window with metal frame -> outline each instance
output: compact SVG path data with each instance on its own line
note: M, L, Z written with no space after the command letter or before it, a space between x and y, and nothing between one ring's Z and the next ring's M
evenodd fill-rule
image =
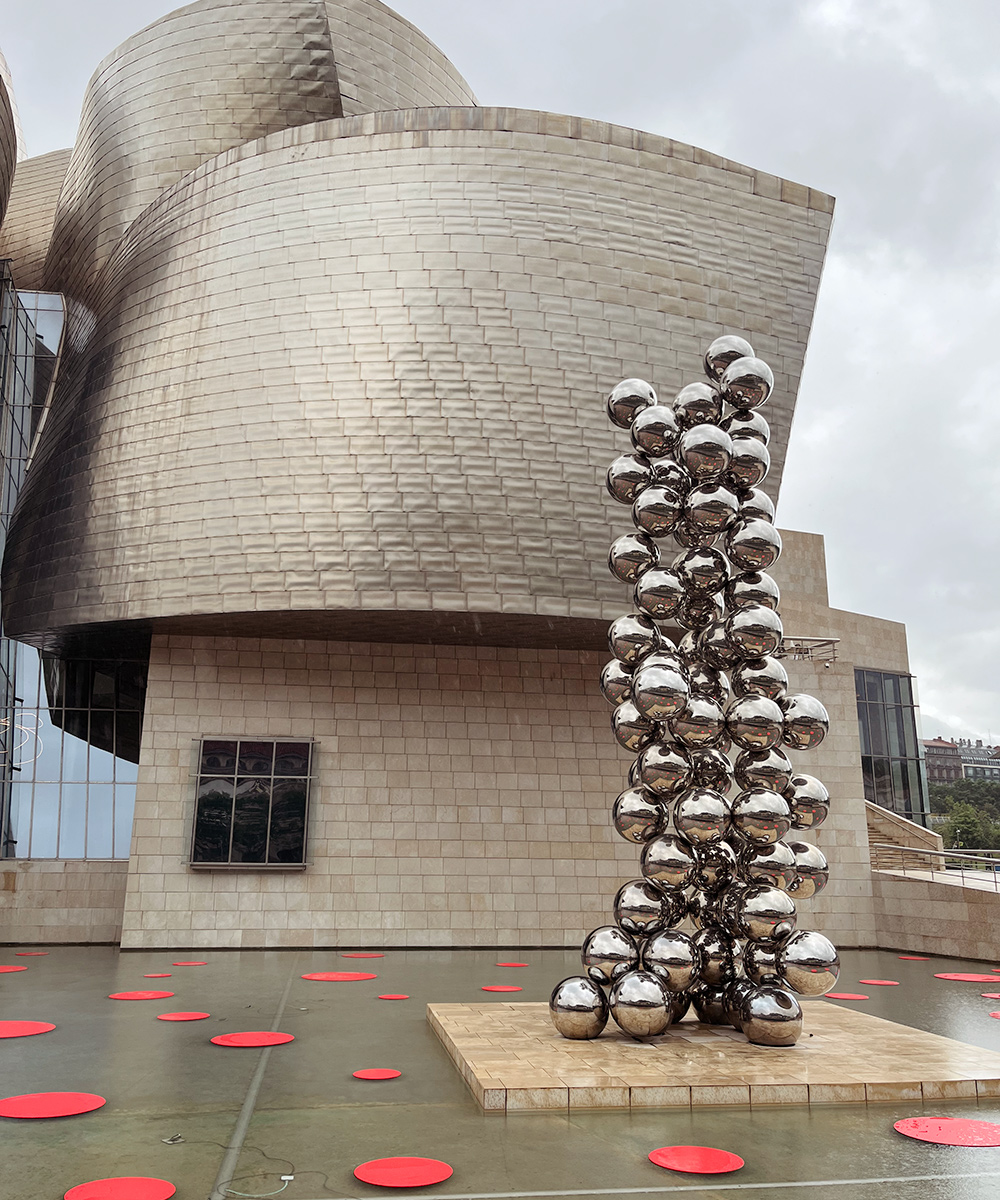
M305 866L308 802L314 744L309 740L203 738L199 746L194 823L190 866L197 868L301 868Z

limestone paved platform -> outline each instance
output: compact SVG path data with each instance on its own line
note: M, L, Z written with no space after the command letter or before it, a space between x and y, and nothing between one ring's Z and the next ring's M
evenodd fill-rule
M496 1112L551 1109L848 1103L1000 1097L1000 1054L822 1001L804 1004L805 1027L798 1045L789 1048L753 1047L735 1029L685 1020L662 1036L639 1044L610 1025L598 1040L565 1040L553 1029L545 1003L430 1004L427 1019L484 1110Z

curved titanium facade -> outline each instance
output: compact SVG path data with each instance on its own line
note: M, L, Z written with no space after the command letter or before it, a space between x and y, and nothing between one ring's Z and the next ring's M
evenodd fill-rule
M17 136L15 115L11 99L4 81L0 77L0 223L4 218L12 186L17 156Z
M599 411L601 394L626 374L647 376L666 394L697 375L701 344L722 329L745 334L776 369L775 397L768 407L777 490L830 219L830 198L680 144L600 123L514 109L422 109L304 125L218 155L181 179L133 223L100 277L89 340L78 327L9 537L3 584L7 627L22 640L58 639L97 623L146 622L161 630L405 640L488 640L495 644L594 646L622 601L602 562L620 514L595 484L618 439Z
M0 258L8 258L15 286L21 290L39 290L43 289L45 260L52 233L58 199L73 151L64 149L18 162L6 217L0 230Z
M428 40L375 0L351 0L338 6L332 24L323 0L203 0L164 17L125 42L102 63L87 87L78 135L58 209L46 271L46 289L63 291L86 306L98 271L134 219L164 191L214 155L273 132L375 107L475 103L466 85ZM345 105L338 71L342 57L349 86ZM396 52L394 42L413 47L407 54ZM390 80L382 96L378 83Z

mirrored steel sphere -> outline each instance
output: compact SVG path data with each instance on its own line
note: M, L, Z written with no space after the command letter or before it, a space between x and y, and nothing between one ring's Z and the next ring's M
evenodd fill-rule
M693 847L697 865L694 880L694 884L709 894L719 892L730 884L737 870L737 857L731 846L725 841L717 841L697 845Z
M747 602L732 612L726 620L726 634L738 657L745 660L772 655L781 648L783 629L781 618L773 608L760 604Z
M631 424L630 434L633 445L637 452L643 453L653 460L671 454L678 432L677 420L672 409L662 404L658 404L643 409L637 413Z
M677 644L677 651L688 665L689 668L700 660L700 652L698 648L698 634L692 631L685 633Z
M673 818L676 831L690 843L695 844L718 841L724 837L730 827L730 812L728 803L722 795L710 789L702 788L691 788L681 794L675 803Z
M737 877L718 899L717 911L718 915L716 923L734 938L739 936L739 927L740 907L744 898L751 886Z
M619 503L631 505L639 494L652 480L652 469L649 462L642 455L626 454L615 459L608 468L606 483L609 494Z
M767 1046L790 1046L796 1043L802 1031L802 1010L796 998L783 989L769 985L764 985L745 993L739 1006L740 1027L751 1044Z
M788 684L787 674L780 660L768 656L761 659L744 661L734 669L731 678L731 686L733 694L738 697L753 695L764 696L778 702L785 694Z
M793 817L792 827L796 829L816 828L822 824L828 814L829 804L829 793L825 786L815 777L802 773L796 773L792 777L784 794L790 805Z
M668 992L670 999L670 1007L671 1023L675 1024L681 1021L689 1010L691 1003L690 991L680 992Z
M644 572L636 582L634 596L636 607L655 620L662 621L667 620L675 615L686 594L684 586L676 572L671 568L656 567Z
M599 984L606 985L610 984L637 966L639 961L639 952L636 944L630 936L615 926L604 926L593 930L587 937L583 945L581 957L584 970L589 979Z
M722 535L714 532L706 532L689 525L682 517L672 535L676 543L685 549L706 548L713 546L717 543Z
M657 724L639 712L632 700L625 700L614 709L611 719L612 727L616 739L622 747L637 753L656 740L661 732Z
M735 360L727 366L720 381L720 388L727 402L735 408L745 410L753 410L760 407L768 400L774 384L772 369L762 360L751 355Z
M791 827L791 809L786 799L777 792L762 788L753 788L741 793L731 802L732 824L746 840L756 845L771 845L780 840Z
M708 695L723 707L729 701L729 684L726 675L721 671L703 662L697 664L689 670L688 675L690 690ZM703 634L715 627L714 621Z
M688 590L705 595L713 595L723 590L729 579L729 568L725 558L720 551L713 548L693 548L683 552L674 560L673 569Z
M748 437L737 437L733 439L733 450L727 478L738 489L748 489L758 486L766 477L769 472L771 463L769 452L765 444L756 438Z
M760 520L770 523L774 523L775 513L774 503L764 491L758 488L752 488L746 491L739 492L740 505L739 520Z
M781 702L784 715L784 730L782 739L784 743L797 750L808 750L817 747L824 739L829 729L829 717L825 708L819 700L814 697L803 694L787 695Z
M683 711L669 720L668 725L673 738L689 749L712 746L718 743L725 728L725 719L721 707L709 696L702 694L690 694Z
M797 899L808 899L820 893L825 887L829 878L829 869L826 857L815 845L798 841L788 843L788 849L793 856L794 868L794 875L788 890Z
M616 539L609 550L608 565L612 574L621 581L635 583L643 572L656 565L659 559L659 552L656 545L646 533L640 532L623 535Z
M630 765L628 773L628 782L630 787L637 787L641 786L641 781L638 772L638 757Z
M743 952L742 961L745 974L755 985L769 984L781 986L776 960L778 949L776 943L766 942L748 942Z
M628 667L618 659L612 658L602 669L600 680L600 685L602 693L608 702L616 705L627 699L631 698L632 669Z
M714 987L704 984L698 984L688 991L699 1022L707 1024L721 1025L730 1023L726 1001L726 990L722 987Z
M757 986L744 977L737 979L725 988L724 999L728 1021L737 1029L741 1029L739 1010L742 1003L747 996Z
M652 461L651 467L652 473L652 482L674 492L679 497L683 499L694 484L693 480L689 472L680 464L671 458L663 458Z
M786 843L780 840L772 844L750 845L747 853L741 860L741 872L748 882L770 886L789 892L795 877L795 859L792 851Z
M662 982L649 971L635 970L623 976L612 988L609 1000L611 1015L622 1031L635 1038L657 1036L666 1030L672 1020L670 998Z
M795 933L778 948L776 958L777 969L784 984L800 995L817 996L825 994L836 984L840 968L839 954L833 944L824 936L815 932L802 930Z
M686 497L683 507L683 518L689 528L702 532L713 534L722 533L732 525L739 515L740 503L734 491L719 483L704 483L690 490Z
M687 630L701 630L720 617L723 610L721 601L715 597L702 593L695 593L689 592L681 603L675 618L678 624Z
M683 711L690 691L687 678L675 667L662 663L650 663L650 656L636 667L632 682L632 700L643 715L655 721L663 721Z
M677 743L657 741L644 749L637 761L638 775L643 786L656 796L664 798L673 796L688 787L691 771L687 749Z
M777 584L771 576L764 572L749 572L732 577L727 584L725 591L726 604L731 609L736 609L748 604L758 605L777 610L780 604L780 591Z
M608 417L619 427L629 429L636 415L644 409L657 404L656 392L648 382L633 378L624 380L613 389L608 398L607 405Z
M670 907L662 891L645 879L628 881L619 889L614 902L614 919L621 929L635 936L646 937L658 932L667 927Z
M733 566L741 571L766 571L775 563L780 555L782 546L780 535L773 525L763 520L747 520L740 518L729 530L725 536L726 552Z
M697 865L694 852L691 846L679 837L667 835L657 837L645 846L641 856L640 865L643 876L663 889L685 888L693 878Z
M726 754L719 747L696 748L689 752L691 767L690 778L692 786L709 789L724 795L731 789L733 781L732 769Z
M685 430L679 435L677 443L677 457L697 481L705 482L719 479L729 468L732 455L732 440L726 432L714 424L699 424Z
M687 385L679 392L673 402L673 412L680 430L685 430L701 424L718 422L722 411L722 400L718 389L702 382L696 382Z
M642 844L654 838L664 830L668 819L668 813L664 805L642 787L631 787L619 795L615 802L612 812L612 820L616 830L624 839L638 844Z
M677 930L666 930L647 940L643 947L641 956L643 968L656 976L670 992L683 992L698 980L702 956L690 936Z
M741 751L734 765L734 776L741 789L766 788L783 794L788 785L794 770L792 764L781 749L774 747L760 751Z
M746 695L731 704L726 715L726 729L735 744L746 750L765 750L777 746L781 741L784 728L783 714L777 702L761 695Z
M707 349L704 361L705 372L709 379L717 382L721 379L727 367L735 360L754 356L753 348L748 341L735 335L722 335L714 340Z
M735 410L720 422L721 427L734 439L741 438L754 438L767 447L770 439L770 427L759 411L747 410Z
M674 530L681 516L682 502L672 490L653 484L644 489L637 498L632 508L632 517L636 527L652 538L663 538Z
M634 666L644 658L658 649L661 644L661 634L652 619L644 614L627 614L616 619L609 628L609 645L612 655L627 665Z
M592 1039L598 1037L607 1024L609 1013L608 1003L600 987L585 977L570 977L560 982L553 991L549 1003L550 1017L556 1029L563 1037L571 1039Z
M785 891L764 885L755 885L747 888L737 903L735 926L740 937L753 941L779 940L788 936L796 929L795 903Z
M698 647L704 661L710 669L719 670L733 666L738 660L733 645L730 641L727 630L727 621L723 619L716 619L699 632ZM717 693L709 692L722 703L729 697L720 697ZM705 690L692 687L692 690Z

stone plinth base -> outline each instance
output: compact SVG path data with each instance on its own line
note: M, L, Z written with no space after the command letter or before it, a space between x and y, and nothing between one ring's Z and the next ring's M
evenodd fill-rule
M611 1023L599 1039L576 1042L562 1038L551 1025L546 1004L429 1004L428 1021L485 1111L603 1108L891 1102L1000 1096L1000 1054L992 1052L821 1001L805 1004L805 1026L799 1043L791 1048L753 1047L733 1028L685 1020L660 1037L641 1044L625 1036Z

